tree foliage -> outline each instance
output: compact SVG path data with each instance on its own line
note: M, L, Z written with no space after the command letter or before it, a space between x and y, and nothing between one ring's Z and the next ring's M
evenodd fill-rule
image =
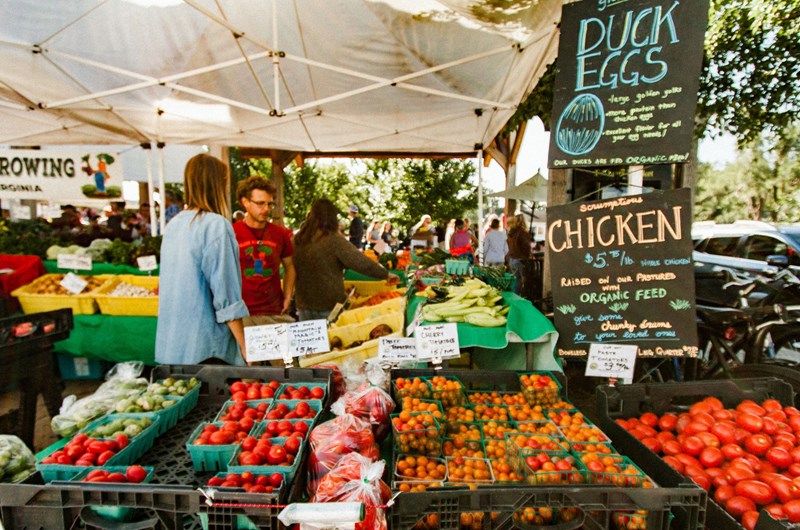
M742 145L752 141L765 131L776 133L793 123L800 121L800 38L800 2L796 0L711 0L709 14L709 27L706 34L704 67L699 91L696 135L702 138L707 128L732 133ZM512 131L522 122L538 115L549 128L555 77L554 63L518 108L504 132Z
M713 220L719 222L731 222L737 219L749 219L782 222L800 222L800 134L800 127L794 126L786 129L771 142L760 137L744 146L736 161L719 170L714 169L708 165L701 165L696 186L695 220Z
M312 202L319 197L329 198L338 206L344 221L349 204L356 204L365 223L373 220L390 221L403 234L425 214L431 215L434 220L446 220L462 216L477 209L477 194L474 180L475 168L472 161L455 159L433 160L413 159L367 159L351 161L349 165L338 163L307 162L300 168L293 162L284 171L285 220L288 227L298 228L302 223ZM271 162L267 160L250 160L247 171L269 177L271 173Z
M699 113L702 127L707 123L717 129L728 131L738 138L741 144L753 141L764 131L776 133L800 119L800 84L796 81L800 75L800 3L796 0L712 0L705 46L706 55L699 99Z

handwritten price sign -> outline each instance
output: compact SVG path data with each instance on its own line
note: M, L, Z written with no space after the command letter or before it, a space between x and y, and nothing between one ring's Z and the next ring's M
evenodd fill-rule
M289 346L292 356L299 357L311 354L330 352L330 347L326 320L323 319L319 320L312 320L293 323L288 325L289 342Z
M607 378L614 378L632 381L638 349L637 345L607 344L593 343L590 347L586 366L585 375Z
M435 362L439 362L443 359L456 358L460 357L460 352L457 328L456 324L452 323L441 324L421 326L416 329L415 336L419 360L431 360Z
M248 362L262 361L280 359L289 359L290 362L292 357L289 351L289 337L287 328L288 324L279 324L275 325L253 326L244 328L245 340L247 351L247 358Z

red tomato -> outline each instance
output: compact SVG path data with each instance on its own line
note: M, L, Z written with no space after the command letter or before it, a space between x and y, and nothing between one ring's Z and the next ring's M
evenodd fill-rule
M795 523L800 522L800 500L793 500L783 504L783 509L786 516L791 523Z
M145 479L147 475L147 471L139 465L130 465L126 470L125 475L128 481L132 483L140 483Z
M662 431L657 433L656 437L662 444L667 441L670 440L675 440L675 436L672 432L668 431Z
M225 431L220 430L212 433L209 437L209 443L213 445L226 445L232 443L232 435Z
M310 397L314 399L323 399L325 394L325 392L324 388L320 387L312 387L310 393ZM657 415L656 417L656 423L657 421ZM656 425L650 425L654 427Z
M741 523L745 530L754 530L759 517L759 512L755 510L749 510L742 514Z
M729 499L735 495L735 491L733 486L728 485L717 488L714 493L714 498L717 503L724 506L728 499Z
M681 445L678 441L674 440L668 440L662 444L662 451L667 455L674 455L679 454L682 450Z
M698 456L705 446L701 439L695 436L687 436L681 445L682 450L687 454L693 456Z
M765 417L769 417L779 422L788 423L788 417L786 413L782 410L775 410L773 411L768 411Z
M690 421L684 428L683 433L691 436L696 434L700 432L707 432L709 429L709 425L703 422L697 421Z
M779 447L771 447L766 451L765 456L768 461L776 467L780 469L787 468L794 462L790 454L786 449Z
M782 519L786 518L786 517L782 504L771 504L764 507L763 510L767 511L773 518L778 519Z
M701 464L706 468L715 468L721 466L726 459L719 448L715 447L706 446L701 452L698 458Z
M792 477L796 477L800 476L800 463L795 462L788 467L788 471L789 473Z
M738 495L735 495L726 501L724 508L736 518L739 519L747 511L756 510L756 506L753 500L746 497Z
M683 463L674 456L670 455L663 457L664 462L681 474L684 472L685 467Z
M721 450L727 461L728 460L733 460L740 457L744 455L744 450L741 446L731 443L729 443L722 446Z
M744 400L736 407L736 411L743 413L749 413L760 417L765 415L767 412L765 409L753 401L751 400Z
M706 425L710 427L717 421L710 413L701 413L695 414L692 418L694 422L698 422Z
M778 500L783 504L792 500L800 498L800 489L790 479L783 480L778 479L767 482L775 492Z
M284 447L279 445L272 445L269 449L267 461L272 465L278 465L283 464L286 460L286 451Z
M242 451L238 457L238 461L240 465L247 466L255 466L262 465L262 461L260 457L254 452L250 451Z
M735 434L735 424L728 421L719 421L712 426L709 432L717 437L721 444L727 444L734 443L736 439Z
M641 440L642 444L646 446L649 450L657 454L660 454L662 445L660 441L656 438L652 437L648 437Z
M713 411L712 415L714 419L719 421L732 420L734 419L734 415L732 411L725 409Z
M749 498L759 505L765 505L774 501L776 497L776 494L772 487L764 482L756 480L743 480L736 483L734 487L737 495Z
M749 453L759 456L763 456L772 445L772 440L768 435L761 433L757 433L751 435L745 439L745 447Z
M724 404L717 398L713 396L708 396L703 401L708 404L708 405L712 411L716 411L724 409Z
M702 469L702 466L698 460L694 457L690 455L684 453L680 453L674 456L686 466L695 466Z
M709 432L699 432L696 436L703 442L706 447L719 447L721 444L719 438L715 435Z
M749 412L741 412L736 418L737 425L751 433L757 433L761 431L763 427L763 422L762 418Z
M678 432L682 432L684 428L688 423L692 421L691 415L687 413L681 413L678 417L675 430Z
M725 477L732 486L743 480L753 480L756 476L755 472L750 469L740 466L730 466L725 476Z
M689 410L689 414L693 416L697 414L704 413L711 414L713 411L710 404L704 401L700 401L692 405Z
M282 484L283 480L283 475L280 473L275 472L277 473L272 473L269 477L269 481L270 485L274 487L278 487Z
M294 455L298 454L302 442L300 438L294 436L290 436L284 443L284 447L287 453Z
M101 466L107 463L110 459L114 457L116 453L114 451L108 450L98 455L97 460L97 464Z
M677 416L673 414L668 413L663 415L658 422L658 426L660 430L665 431L671 431L675 430L677 422Z
M789 451L795 463L800 463L800 445L798 445L798 446Z
M124 483L128 482L126 475L120 472L113 472L115 473L110 473L106 479L107 482Z
M779 426L778 422L771 418L765 416L762 417L763 423L763 430L766 434L773 435L778 432Z

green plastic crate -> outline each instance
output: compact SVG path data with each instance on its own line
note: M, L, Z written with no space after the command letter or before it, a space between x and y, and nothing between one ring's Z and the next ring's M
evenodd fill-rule
M104 505L90 505L89 509L101 517L108 520L122 522L132 519L138 508ZM104 466L100 467L94 467L82 468L81 472L69 481L82 483L82 479L88 475L91 471L98 469L102 469L111 473L118 472L125 474L128 466ZM147 473L145 479L139 483L119 483L127 486L136 487L151 482L154 472L154 468L149 466L143 466ZM85 483L89 485L95 483Z

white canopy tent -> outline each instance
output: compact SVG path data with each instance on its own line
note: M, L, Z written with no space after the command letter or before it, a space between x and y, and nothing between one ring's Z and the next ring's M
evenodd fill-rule
M71 0L67 2L32 0L6 0L0 4L0 61L0 144L17 145L166 143L250 146L311 153L470 153L490 143L556 55L561 0L522 1L504 10L485 2L462 0L180 0Z
M487 197L502 197L507 199L511 199L536 203L547 203L548 181L538 170L533 176L520 184L516 184L509 187L505 190L488 194Z
M557 54L561 0L521 0L498 6L488 0L98 0L43 1L39 0L6 0L0 4L0 145L21 146L78 144L175 145L182 144L254 147L316 156L390 154L473 156L488 147ZM158 149L158 186L164 188L163 151Z

